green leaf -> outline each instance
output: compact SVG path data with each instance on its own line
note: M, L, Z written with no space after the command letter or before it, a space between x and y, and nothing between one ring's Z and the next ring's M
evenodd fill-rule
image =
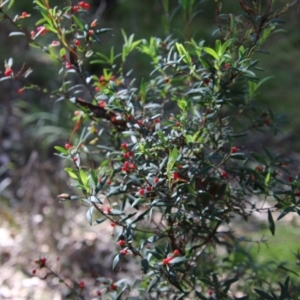
M174 147L172 151L169 156L167 166L167 174L169 178L170 176L171 170L172 170L177 160L178 156L178 151L177 147Z
M147 293L149 293L152 289L152 288L156 286L159 281L161 277L161 275L157 275L159 276L154 277L150 283L147 289Z
M79 170L79 174L82 184L85 186L89 185L88 184L88 178L85 172L86 171L82 171L84 170L82 169Z
M207 47L203 47L203 51L204 51L212 56L216 59L219 60L219 56L218 55L215 51L214 49Z
M265 166L267 165L267 163L264 158L260 155L256 153L252 152L251 155L254 159L260 163Z
M76 173L75 174L76 171L71 168L65 168L65 170L72 179L78 180L78 177Z
M262 299L269 300L274 300L274 298L266 293L266 292L263 291L258 289L254 289L255 292L260 295L261 298L262 296Z
M275 225L272 215L271 211L268 209L268 217L269 227L271 232L274 237L275 234Z
M72 16L75 22L80 29L84 30L84 25L80 19L76 16L73 14Z
M94 209L94 206L91 206L88 210L86 214L86 217L89 224L92 225L92 217Z
M265 178L264 184L266 185L264 186L268 186L270 181L271 175L271 174L270 170L269 170Z
M54 146L55 149L61 153L67 155L69 154L69 151L62 147L58 146Z
M201 293L196 290L194 290L196 296L201 299L203 300L207 300L207 298L201 294Z
M279 266L276 268L283 270L287 272L289 272L297 276L298 278L299 276L299 274L298 273L283 266Z
M112 268L114 271L119 262L122 255L123 254L120 254L116 255L113 261Z
M149 263L147 259L142 259L141 262L142 270L144 274L146 274L149 268Z
M176 264L187 261L188 259L184 257L181 256L173 258L170 262L170 264Z
M12 32L9 34L9 38L11 36L25 36L25 33L21 32Z
M294 206L290 206L290 207L285 208L278 217L277 220L280 220L281 219L286 215L291 212L295 212L295 208Z
M148 214L148 213L151 208L149 208L142 213L135 219L129 224L133 224L145 218L143 217Z
M107 218L105 217L101 218L100 218L96 220L95 219L94 225L100 224L107 220Z

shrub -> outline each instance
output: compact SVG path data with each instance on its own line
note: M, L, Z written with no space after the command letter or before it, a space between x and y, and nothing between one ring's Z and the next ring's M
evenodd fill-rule
M142 273L135 278L124 278L115 283L105 279L99 279L103 293L110 299L140 299L144 297L151 299L243 299L284 299L296 297L299 292L288 277L279 286L267 278L273 269L254 262L233 229L243 222L247 222L253 212L265 213L271 233L275 235L274 211L280 211L279 220L291 212L298 212L299 195L297 177L292 177L288 168L291 161L274 154L265 147L255 152L249 147L244 147L245 141L256 132L278 132L282 119L258 104L257 97L259 88L268 78L259 78L259 61L254 59L255 52L264 51L263 44L270 35L276 32L280 23L279 17L296 2L275 10L271 1L256 1L250 6L241 0L242 15L221 14L221 2L216 0L217 24L215 45L208 45L202 40L172 36L135 40L133 34L129 36L123 31L124 45L119 55L113 48L108 56L99 50L100 35L110 30L98 28L97 21L86 22L85 15L90 8L89 3L82 2L64 7L52 7L47 0L35 0L34 4L41 15L37 29L28 34L22 26L23 19L31 16L25 12L12 18L5 8L14 2L8 1L1 4L0 14L18 29L10 36L25 35L31 45L50 55L60 66L59 75L60 87L48 93L56 101L70 101L74 104L73 131L65 145L54 147L60 157L68 162L66 170L81 195L59 194L59 200L81 201L87 208L86 216L90 226L108 222L116 228L118 247L111 267L117 271L119 262L128 256L131 264L138 263ZM153 69L149 77L136 82L126 64L128 58L134 51L146 55ZM15 79L25 83L24 88L37 88L26 79L30 72L13 70L13 59L8 59L1 80ZM195 2L184 0L178 6L186 21L185 32L197 6ZM169 1L161 1L166 13L164 19L165 30L169 28ZM104 70L102 75L88 73L88 65L98 64ZM43 35L53 35L53 41L47 45L43 44ZM80 297L84 297L85 282L79 283Z

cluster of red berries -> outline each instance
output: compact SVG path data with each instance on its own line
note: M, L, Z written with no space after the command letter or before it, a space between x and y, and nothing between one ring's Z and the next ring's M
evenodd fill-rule
M152 190L152 186L151 185L147 185L146 188L143 188L139 189L138 194L139 192L139 195L143 197L146 193L146 192L150 192Z
M175 257L180 255L180 251L176 249L171 256L169 256L162 261L163 265L166 265L170 263L174 257Z
M136 169L136 165L127 160L127 162L126 160L121 168L121 169L123 172L130 173L130 172L135 170ZM127 143L123 143L122 142L121 147L123 150L124 151L123 156L124 159L129 159L134 156L134 153L131 151L127 151L128 149L128 145Z
M73 6L72 8L72 12L76 12L80 9L89 10L90 8L90 4L83 1L80 1L77 6Z
M121 168L121 169L123 172L130 173L130 172L135 170L136 169L136 165L132 163L128 162L130 161L125 161L122 167Z
M99 77L99 80L98 80L101 86L105 86L108 82L109 81L113 81L117 78L113 75L111 76L110 77L107 81L103 75Z

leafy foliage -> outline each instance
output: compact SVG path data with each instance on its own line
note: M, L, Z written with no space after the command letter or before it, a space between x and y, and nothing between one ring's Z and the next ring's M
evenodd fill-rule
M46 92L56 101L69 101L78 107L73 118L74 128L65 147L56 146L57 155L69 162L65 170L82 196L59 195L60 201L79 200L87 207L86 217L89 224L94 225L108 221L118 228L118 242L122 249L114 258L112 268L117 271L119 262L131 254L131 261L137 261L144 276L136 281L122 280L112 288L109 281L102 282L106 293L113 299L120 299L125 292L136 291L141 295L148 293L151 299L175 297L180 300L188 296L201 299L252 299L258 295L262 299L287 299L294 292L289 283L289 276L281 286L281 295L273 291L274 282L266 282L264 267L255 265L230 228L237 225L236 217L246 222L253 212L265 212L271 233L275 235L275 224L272 213L281 210L278 220L291 212L299 212L299 185L296 177L291 178L287 165L293 162L275 155L265 147L259 154L243 147L243 139L257 131L278 133L281 119L270 111L258 106L255 98L261 85L270 78L259 78L258 61L253 59L254 51L263 51L263 44L278 28L280 16L294 4L289 4L278 11L272 9L272 1L257 1L251 7L241 0L242 15L221 14L221 1L216 1L218 36L213 47L202 40L195 40L186 34L184 40L169 34L166 38L135 39L133 34L129 36L123 31L123 48L118 55L112 47L108 57L99 50L102 35L111 29L97 27L97 21L85 22L89 4L84 2L64 7L52 7L47 0L35 0L34 4L42 17L35 25L40 25L37 30L29 34L21 27L25 16L10 17L3 7L13 5L13 0L2 3L0 13L18 29L9 36L25 35L30 45L45 52L60 65L59 75L60 89ZM135 52L148 56L153 69L149 77L137 84L126 66L127 58ZM15 79L24 83L26 89L44 90L26 80L32 70L12 71L13 62L11 58L5 64L4 80ZM194 1L181 1L177 9L182 11L187 33L189 23L199 9ZM161 2L167 14L163 20L165 32L170 31L169 0ZM104 75L89 74L88 66L96 64L102 67ZM56 39L49 45L44 45L41 37L45 34L52 34Z

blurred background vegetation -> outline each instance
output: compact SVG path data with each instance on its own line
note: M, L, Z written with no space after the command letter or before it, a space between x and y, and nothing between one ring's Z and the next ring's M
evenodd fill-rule
M13 275L23 279L29 277L33 260L42 255L62 255L62 266L70 272L77 270L77 274L93 277L93 271L99 264L99 255L111 257L109 251L94 241L99 239L103 241L103 232L111 233L107 224L97 229L86 227L83 212L75 205L67 203L63 205L57 202L56 195L71 190L59 158L53 155L55 145L64 145L72 129L70 119L76 108L66 102L58 102L48 97L47 93L25 89L22 95L16 93L23 84L9 80L0 82L0 222L1 226L0 235L1 244L0 263L8 275L0 278L0 287L3 283L9 287L15 284L9 282ZM299 82L300 66L299 54L300 38L298 31L300 24L300 8L289 11L283 17L285 32L276 33L266 44L264 49L270 53L257 53L261 68L266 69L261 74L261 78L272 75L276 76L265 83L261 89L257 101L279 113L286 114L289 122L284 125L283 130L277 137L270 137L267 142L274 152L281 152L297 160L300 147L298 132L300 108L299 102L300 86ZM91 0L92 9L87 17L89 21L99 18L100 27L114 29L101 37L101 42L98 46L100 51L107 54L113 45L116 54L120 52L123 44L122 29L129 35L133 33L136 39L158 36L163 39L170 34L175 38L183 38L180 32L184 32L187 37L193 31L193 39L204 40L211 45L216 38L213 34L216 28L215 5L213 0L199 1L199 12L186 28L182 15L176 11L169 30L162 25L163 7L160 0ZM0 24L0 60L2 64L0 70L4 71L4 61L12 57L14 61L13 70L20 70L24 64L34 70L28 79L31 82L51 91L58 87L57 76L58 63L50 60L48 55L29 47L24 37L7 37L13 29L10 23L4 20ZM23 21L28 31L36 29L32 26L39 18L38 12L33 9L32 1L16 0L10 14L11 18L25 11L33 16ZM151 71L147 57L140 55L132 55L126 67L134 70L133 75L139 81L143 78L148 78ZM239 1L223 0L223 13L240 13ZM92 66L86 71L101 76L103 71ZM116 276L111 273L109 263L103 270L105 276ZM290 257L292 252L297 253L296 246L291 245L285 256ZM46 43L51 43L52 39L50 34L40 38ZM247 145L263 143L255 139L246 141ZM283 6L287 0L276 0L276 6ZM61 5L61 0L50 0L51 5ZM178 0L172 0L171 5L174 11L178 4ZM0 290L0 298L6 290ZM88 255L89 261L81 258ZM277 252L272 250L272 258ZM292 229L293 240L295 233ZM273 240L274 245L279 242Z

